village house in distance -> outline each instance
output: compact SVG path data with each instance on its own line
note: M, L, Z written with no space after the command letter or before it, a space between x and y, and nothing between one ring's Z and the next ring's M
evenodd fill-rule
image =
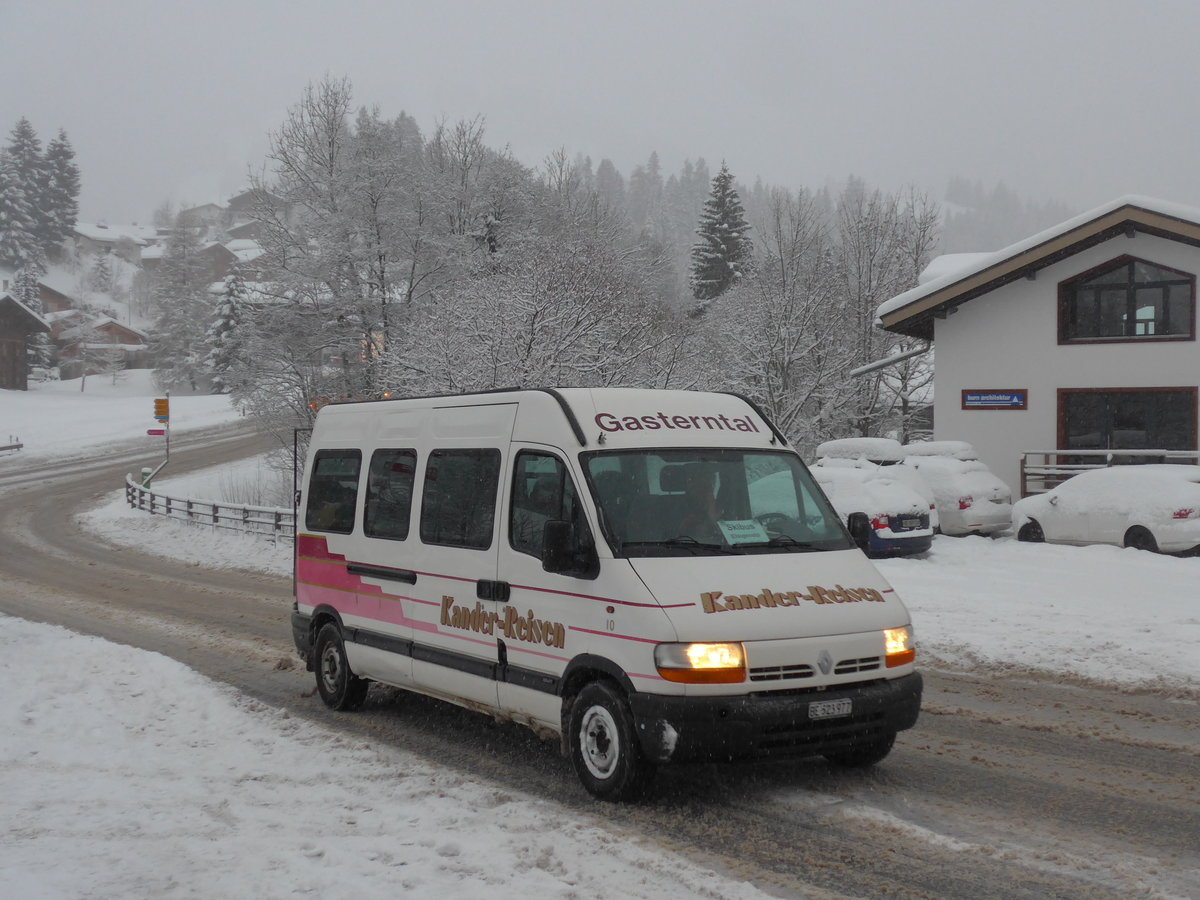
M35 334L48 335L48 369L63 379L136 368L151 368L154 364L149 333L153 317L134 297L137 277L155 272L172 229L152 226L77 222L60 258L53 262L38 282L39 312L27 307L15 297L16 271L0 265L0 389L27 390L31 378L54 377L41 367L31 367L29 348ZM208 203L180 211L177 224L194 230L201 239L200 257L207 262L207 277L217 286L235 268L244 275L255 272L254 263L263 252L255 239L257 226L248 214L255 203L276 200L260 192L242 191L223 204Z
M934 417L935 439L970 441L984 463L1021 494L1042 490L1056 482L1039 474L1047 465L1164 461L1164 454L1104 454L1095 451L1196 451L1200 349L1196 333L1196 281L1200 266L1200 210L1141 196L1125 196L994 253L941 256L926 269L919 286L882 304L876 312L883 329L932 341L936 348ZM1083 452L1045 455L1052 450Z

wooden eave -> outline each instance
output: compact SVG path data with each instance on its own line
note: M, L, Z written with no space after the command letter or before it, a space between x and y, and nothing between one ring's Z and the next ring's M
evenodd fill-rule
M51 328L48 322L27 307L10 294L0 294L0 309L11 306L17 314L20 319L28 323L28 327L24 329L26 333L50 332Z
M1001 260L883 315L879 321L885 330L933 341L934 319L944 317L960 305L1021 278L1032 278L1037 271L1122 234L1144 233L1200 247L1200 224L1133 205L1125 205Z

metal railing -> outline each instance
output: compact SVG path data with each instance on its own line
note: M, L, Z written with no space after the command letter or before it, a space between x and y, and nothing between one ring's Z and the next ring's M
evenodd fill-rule
M258 506L170 496L143 485L131 475L127 475L125 486L126 498L130 507L156 515L162 515L218 529L224 529L270 537L276 544L280 539L295 540L295 516L291 509Z
M1162 463L1172 461L1189 461L1195 463L1200 461L1200 452L1156 449L1130 449L1074 450L1057 449L1048 451L1022 451L1020 464L1021 496L1025 497L1053 489L1074 475L1084 471L1131 463Z

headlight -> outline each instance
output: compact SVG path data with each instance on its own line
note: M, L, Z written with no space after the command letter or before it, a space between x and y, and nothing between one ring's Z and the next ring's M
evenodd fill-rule
M662 678L671 682L708 684L719 683L736 683L744 681L746 673L744 648L741 643L666 643L655 646L654 657L657 670Z
M890 668L907 664L913 662L915 658L915 652L912 626L905 626L900 628L884 629L883 634L885 644L886 666Z

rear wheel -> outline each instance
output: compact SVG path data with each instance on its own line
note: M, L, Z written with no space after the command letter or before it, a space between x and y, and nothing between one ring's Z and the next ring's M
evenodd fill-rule
M1154 552L1158 552L1158 545L1152 533L1147 529L1141 526L1134 526L1127 531L1124 537L1124 547Z
M891 732L883 736L860 743L855 744L845 749L825 754L825 758L834 765L845 768L859 768L873 765L883 760L890 752L894 744L896 736L896 732Z
M349 666L340 629L335 623L328 623L321 628L315 644L316 665L315 670L318 693L327 706L336 710L351 710L359 708L366 698L369 682L354 675Z
M1045 537L1042 528L1037 521L1031 519L1019 528L1017 536L1018 541L1027 542L1045 542Z
M576 697L571 709L569 729L569 742L573 766L580 780L589 793L600 799L614 801L636 798L644 792L654 774L654 768L644 757L635 733L633 719L624 696L613 686L604 682L594 682L585 686Z

